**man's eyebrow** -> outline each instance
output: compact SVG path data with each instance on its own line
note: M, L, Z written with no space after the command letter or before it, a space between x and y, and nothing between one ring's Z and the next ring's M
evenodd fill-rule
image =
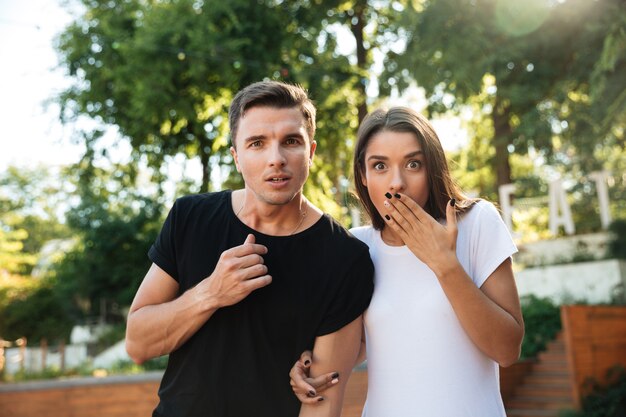
M244 143L254 142L255 141L265 139L265 135L253 135L244 139Z

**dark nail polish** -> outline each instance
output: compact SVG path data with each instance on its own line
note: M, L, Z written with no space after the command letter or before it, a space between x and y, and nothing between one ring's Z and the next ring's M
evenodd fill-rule
M386 220L390 220L391 219L389 215L386 215L384 216Z
M317 401L319 402L324 400L324 397L320 397Z
M450 202L450 205L453 207L455 207L456 202L455 198L452 198Z
M310 360L306 360L304 363L305 366L307 366L311 363Z
M397 193L395 193L394 196L395 198L400 199L401 197L401 195Z
M331 376L332 379L335 379L339 377L339 373L338 372L334 372Z
M385 195L385 197L389 199L393 197L392 196L388 191Z
M311 390L312 391L309 391L307 395L310 397L314 397L316 394L315 392Z

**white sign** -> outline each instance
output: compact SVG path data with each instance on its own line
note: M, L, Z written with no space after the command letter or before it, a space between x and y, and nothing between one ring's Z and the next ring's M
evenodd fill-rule
M575 226L572 217L571 210L561 179L553 180L549 185L549 227L552 234L557 235L559 227L563 227L566 234L571 235L575 233ZM589 173L589 178L595 181L599 204L602 229L607 229L611 221L607 183L609 173L605 171ZM513 209L510 196L514 194L516 188L514 184L506 184L499 187L499 198L503 219L512 233L512 217Z

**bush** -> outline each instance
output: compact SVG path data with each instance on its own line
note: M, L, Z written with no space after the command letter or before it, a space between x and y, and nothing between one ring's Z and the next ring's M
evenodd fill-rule
M521 298L522 313L525 325L525 334L521 351L521 359L535 358L537 354L545 349L547 344L555 338L557 333L561 330L560 308L547 298L540 298L533 295L528 295Z
M585 388L591 393L582 399L582 406L580 411L568 411L561 414L562 417L626 417L626 370L621 367L614 367L608 371L607 376L608 383L603 385L594 380L588 381Z
M611 233L611 239L609 243L608 251L608 255L613 258L626 259L626 220L622 219L620 220L616 220L611 223L609 230Z

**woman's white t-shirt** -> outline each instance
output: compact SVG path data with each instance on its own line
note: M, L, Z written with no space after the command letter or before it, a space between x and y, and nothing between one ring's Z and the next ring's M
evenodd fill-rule
M353 234L368 245L375 268L375 288L373 297L365 316L368 380L367 400L363 412L364 417L400 417L409 416L432 417L506 417L499 389L499 372L497 363L481 352L468 337L457 318L434 273L405 246L395 247L383 243L379 232L368 226L351 229ZM458 221L457 258L478 288L499 265L517 251L514 243L496 208L490 203L480 200Z

